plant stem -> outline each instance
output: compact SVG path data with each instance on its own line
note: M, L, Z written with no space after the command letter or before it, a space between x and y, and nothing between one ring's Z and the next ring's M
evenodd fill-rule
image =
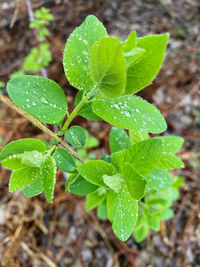
M90 92L85 96L83 94L83 97L79 104L76 107L68 117L61 130L64 134L65 132L69 126L69 125L71 122L77 115L79 111L82 107L89 99L94 93L95 92L98 85L96 84Z
M32 9L31 2L30 0L26 0L26 4L29 18L30 23L34 21L34 14ZM33 28L35 43L36 47L40 50L40 46L38 38L37 39L38 32L36 28Z
M46 155L51 155L54 150L55 150L56 146L57 145L53 145L53 146L49 148L46 152Z
M17 106L7 97L1 94L0 95L0 100L18 113L27 119L33 124L37 127L41 129L42 131L46 133L50 136L58 141L68 152L72 154L72 156L79 160L82 163L84 163L84 160L61 138L50 130L48 128L35 118L30 115L23 110Z

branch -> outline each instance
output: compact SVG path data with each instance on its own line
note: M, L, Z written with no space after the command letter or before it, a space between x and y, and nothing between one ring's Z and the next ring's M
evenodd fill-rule
M61 130L64 133L67 129L72 120L76 117L79 111L86 102L87 104L87 102L92 95L94 94L97 89L98 84L96 84L93 88L87 95L82 98L82 99L72 112L68 117Z
M82 163L84 163L84 160L61 138L56 134L49 129L39 121L35 118L17 106L7 97L1 94L0 95L0 100L18 113L24 117L37 127L50 136L58 141L68 152L72 154L73 157L77 159Z

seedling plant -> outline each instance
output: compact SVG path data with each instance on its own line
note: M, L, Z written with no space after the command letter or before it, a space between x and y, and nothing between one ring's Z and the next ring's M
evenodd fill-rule
M48 66L50 63L52 59L52 55L50 49L47 39L48 36L50 36L50 33L47 27L54 18L54 17L50 12L48 8L42 7L42 8L35 11L34 14L34 20L29 24L29 28L35 30L36 36L35 35L36 41L36 46L32 47L28 55L25 57L24 62L20 70L16 71L10 75L11 78L16 77L22 75L26 73L35 74L40 72L43 68Z
M72 32L67 41L64 53L63 65L66 76L71 85L80 91L76 94L74 110L69 114L66 97L61 87L53 81L40 76L26 75L13 78L7 83L7 92L15 105L5 100L12 106L37 126L53 137L50 146L45 140L29 139L17 140L6 145L1 152L0 161L3 166L12 170L9 185L10 192L22 189L26 197L32 197L44 192L48 202L52 204L55 184L57 167L68 174L65 190L86 197L86 211L92 210L97 207L97 214L100 219L107 219L111 222L114 233L120 240L125 241L133 234L137 242L141 242L148 234L149 228L159 232L161 220L173 218L172 202L179 197L179 188L183 182L182 178L173 176L168 170L184 167L183 161L174 154L182 147L183 139L176 136L164 136L150 137L149 134L160 134L167 130L166 122L158 109L135 94L151 83L157 74L162 64L169 35L168 33L147 36L138 38L135 31L131 32L127 39L123 41L118 38L108 35L102 23L94 16L90 14L81 25ZM99 159L92 160L84 154L84 159L80 156L84 149L86 150L87 136L85 129L77 125L70 126L75 116L81 116L87 119L99 121L103 120L114 126L110 131L109 138L110 154L105 154ZM41 123L58 125L59 131L54 133Z

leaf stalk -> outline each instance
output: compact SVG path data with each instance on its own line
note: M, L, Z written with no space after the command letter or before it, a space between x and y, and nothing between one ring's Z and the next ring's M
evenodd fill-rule
M74 118L78 115L78 113L84 104L87 103L87 102L92 95L93 95L96 90L98 85L96 84L90 92L85 96L83 94L83 97L79 104L78 104L72 112L68 117L61 130L64 134L67 129L68 129L69 125Z

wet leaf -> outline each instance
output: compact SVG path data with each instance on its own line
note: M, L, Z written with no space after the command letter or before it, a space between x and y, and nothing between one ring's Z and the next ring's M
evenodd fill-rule
M95 42L99 40L102 37L107 36L107 33L102 23L93 15L89 15L81 25L72 32L67 41L64 53L63 63L66 76L69 81L71 85L80 90L88 90L92 89L94 85L90 77L89 67L90 53L91 48Z
M66 98L64 92L60 86L53 81L46 78L40 76L24 75L25 76L20 76L12 79L8 82L7 86L7 90L9 95L13 102L28 113L42 122L52 124L58 123L63 120L67 112L67 103Z
M165 121L159 110L155 108L155 107L144 100L138 97L128 96L124 96L110 100L104 99L98 99L94 101L93 106L93 110L96 114L109 123L117 127L127 129L136 129L141 131L143 130L147 132L156 133L160 133L166 130L167 126Z

